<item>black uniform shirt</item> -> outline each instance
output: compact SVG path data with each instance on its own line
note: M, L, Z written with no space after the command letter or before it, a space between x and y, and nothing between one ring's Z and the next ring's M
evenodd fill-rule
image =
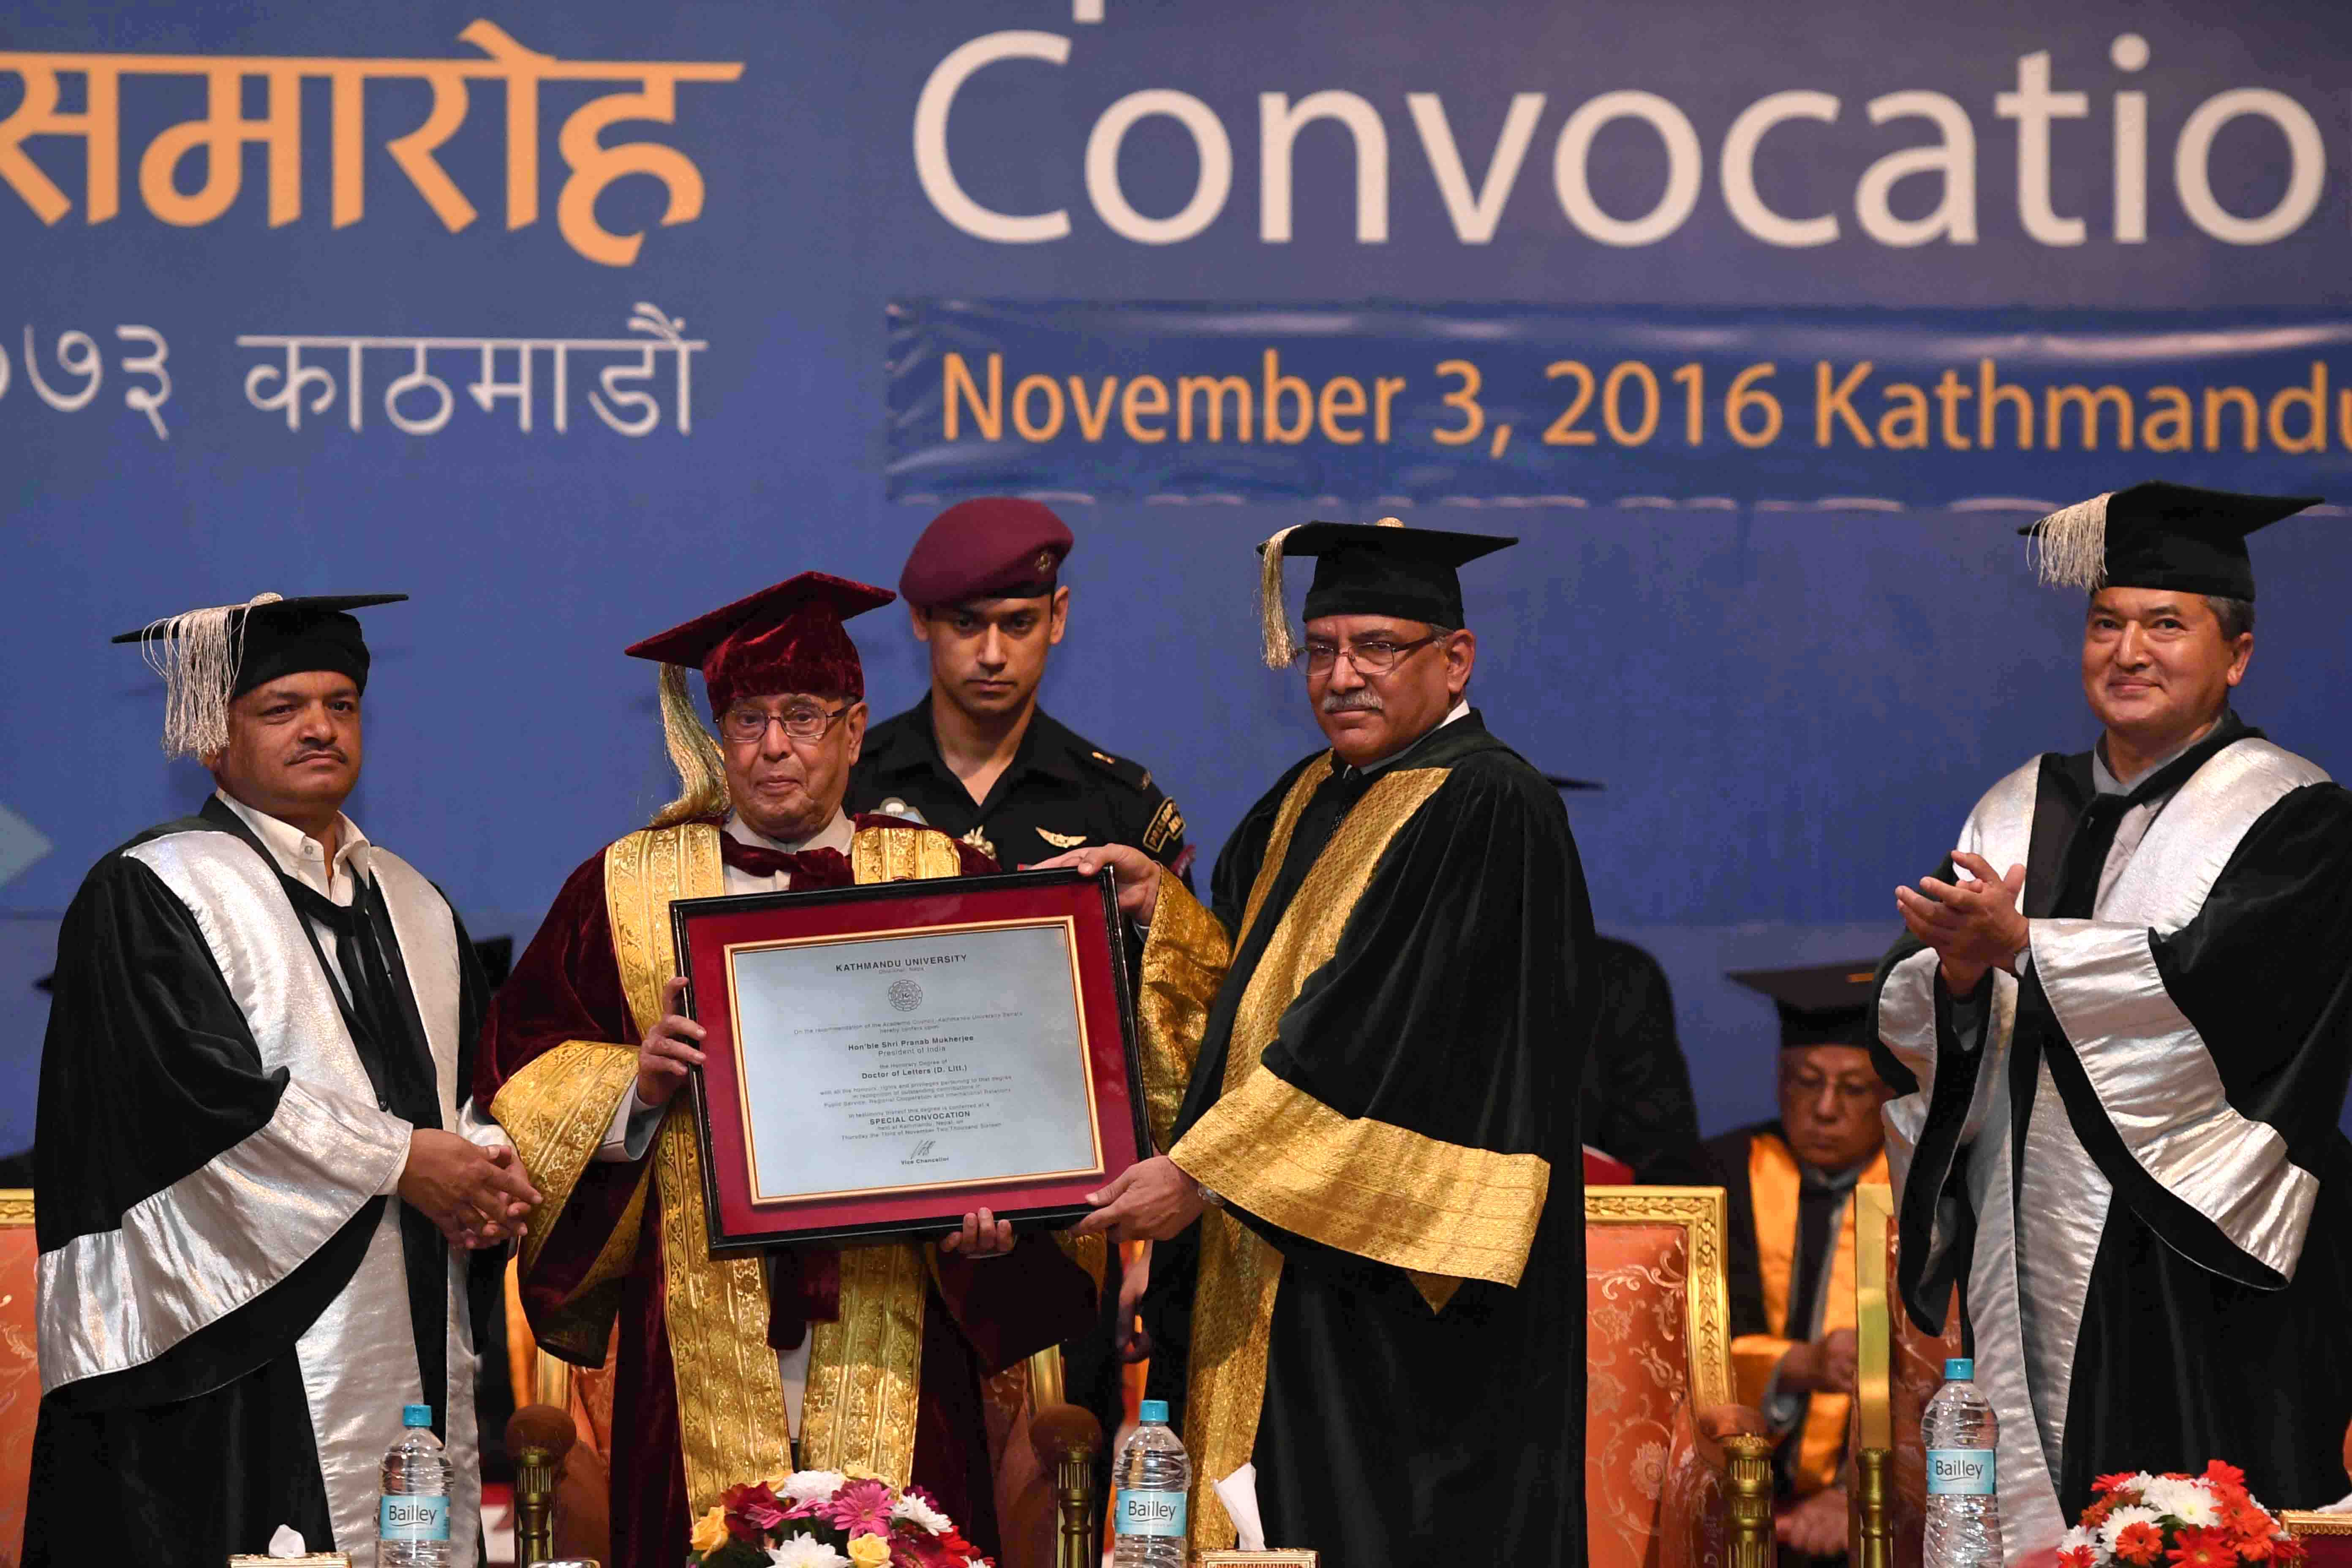
M848 789L846 805L852 813L871 812L894 796L920 813L925 822L989 854L1007 871L1082 846L1117 843L1138 847L1191 883L1182 814L1154 784L1148 768L1102 751L1043 712L1035 711L1010 764L978 805L942 758L934 735L929 696L916 707L870 728Z

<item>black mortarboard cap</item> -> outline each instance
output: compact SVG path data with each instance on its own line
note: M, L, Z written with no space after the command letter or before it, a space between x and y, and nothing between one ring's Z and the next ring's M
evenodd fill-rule
M2321 498L2259 495L2211 490L2151 480L2076 504L2019 531L2030 538L2039 576L2046 583L2094 591L2105 586L2159 589L2253 601L2256 588L2244 538L2263 527L2318 503Z
M1729 978L1774 1000L1780 1019L1780 1047L1784 1048L1820 1045L1842 1045L1867 1047L1872 1038L1870 1022L1876 979L1875 960L1864 959L1849 963L1729 973Z
M1280 668L1295 655L1283 599L1282 563L1287 556L1312 556L1317 565L1304 605L1304 619L1349 615L1387 615L1454 629L1465 623L1457 568L1465 563L1518 542L1515 537L1408 528L1391 517L1371 525L1313 521L1285 530L1258 547L1263 559L1260 606L1265 627L1267 663Z
M115 644L141 644L142 655L167 680L167 712L164 744L167 754L207 755L226 744L226 706L250 690L288 675L318 671L341 673L364 690L371 659L358 621L349 611L406 600L404 594L284 597L264 594L242 605L211 607L173 615L112 638Z

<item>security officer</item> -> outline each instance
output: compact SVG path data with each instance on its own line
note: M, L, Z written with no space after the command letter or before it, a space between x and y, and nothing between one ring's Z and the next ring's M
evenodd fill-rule
M993 858L1007 871L1090 843L1135 845L1188 879L1191 858L1180 808L1154 785L1149 769L1095 746L1042 711L1037 695L1049 648L1064 638L1071 592L1057 583L1059 565L1075 541L1062 520L1042 503L1013 498L982 498L953 505L929 523L908 559L899 584L916 637L929 647L932 679L926 701L868 730L847 797L852 812L886 811L892 801Z
M934 519L915 544L898 581L916 637L928 645L931 673L929 697L908 710L868 728L845 802L851 811L915 816L987 853L1007 871L1090 843L1139 847L1191 884L1183 816L1141 764L1108 752L1052 719L1037 704L1048 649L1065 636L1071 591L1057 583L1060 563L1075 543L1071 532L1049 507L1020 498L982 498L957 503ZM1109 1435L1124 1418L1120 1353L1123 1269L1113 1247L1102 1292L1103 1316L1094 1335L1065 1344L1066 1397L1094 1411ZM1108 1443L1098 1464L1098 1493L1108 1474Z

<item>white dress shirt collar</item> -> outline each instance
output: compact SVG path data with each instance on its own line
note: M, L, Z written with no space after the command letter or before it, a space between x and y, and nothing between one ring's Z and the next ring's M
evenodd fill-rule
M371 847L369 841L351 817L338 814L337 850L331 867L327 861L322 845L298 827L241 802L218 788L215 795L254 832L285 874L299 879L338 904L352 902L355 877L367 871L366 851Z
M1406 745L1387 756L1361 766L1356 771L1367 774L1379 772L1432 734L1468 715L1471 710L1466 695L1457 701L1438 725Z
M793 842L775 840L750 827L738 814L730 811L722 830L739 842L783 853L794 853L814 849L829 849L847 855L852 843L853 826L847 816L837 807L834 817L826 826L806 838Z

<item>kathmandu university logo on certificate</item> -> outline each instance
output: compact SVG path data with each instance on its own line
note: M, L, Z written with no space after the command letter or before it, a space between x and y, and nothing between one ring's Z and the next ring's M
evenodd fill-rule
M911 977L905 977L893 982L888 988L888 997L891 1006L899 1013L910 1013L919 1006L923 999L924 993L921 984Z

